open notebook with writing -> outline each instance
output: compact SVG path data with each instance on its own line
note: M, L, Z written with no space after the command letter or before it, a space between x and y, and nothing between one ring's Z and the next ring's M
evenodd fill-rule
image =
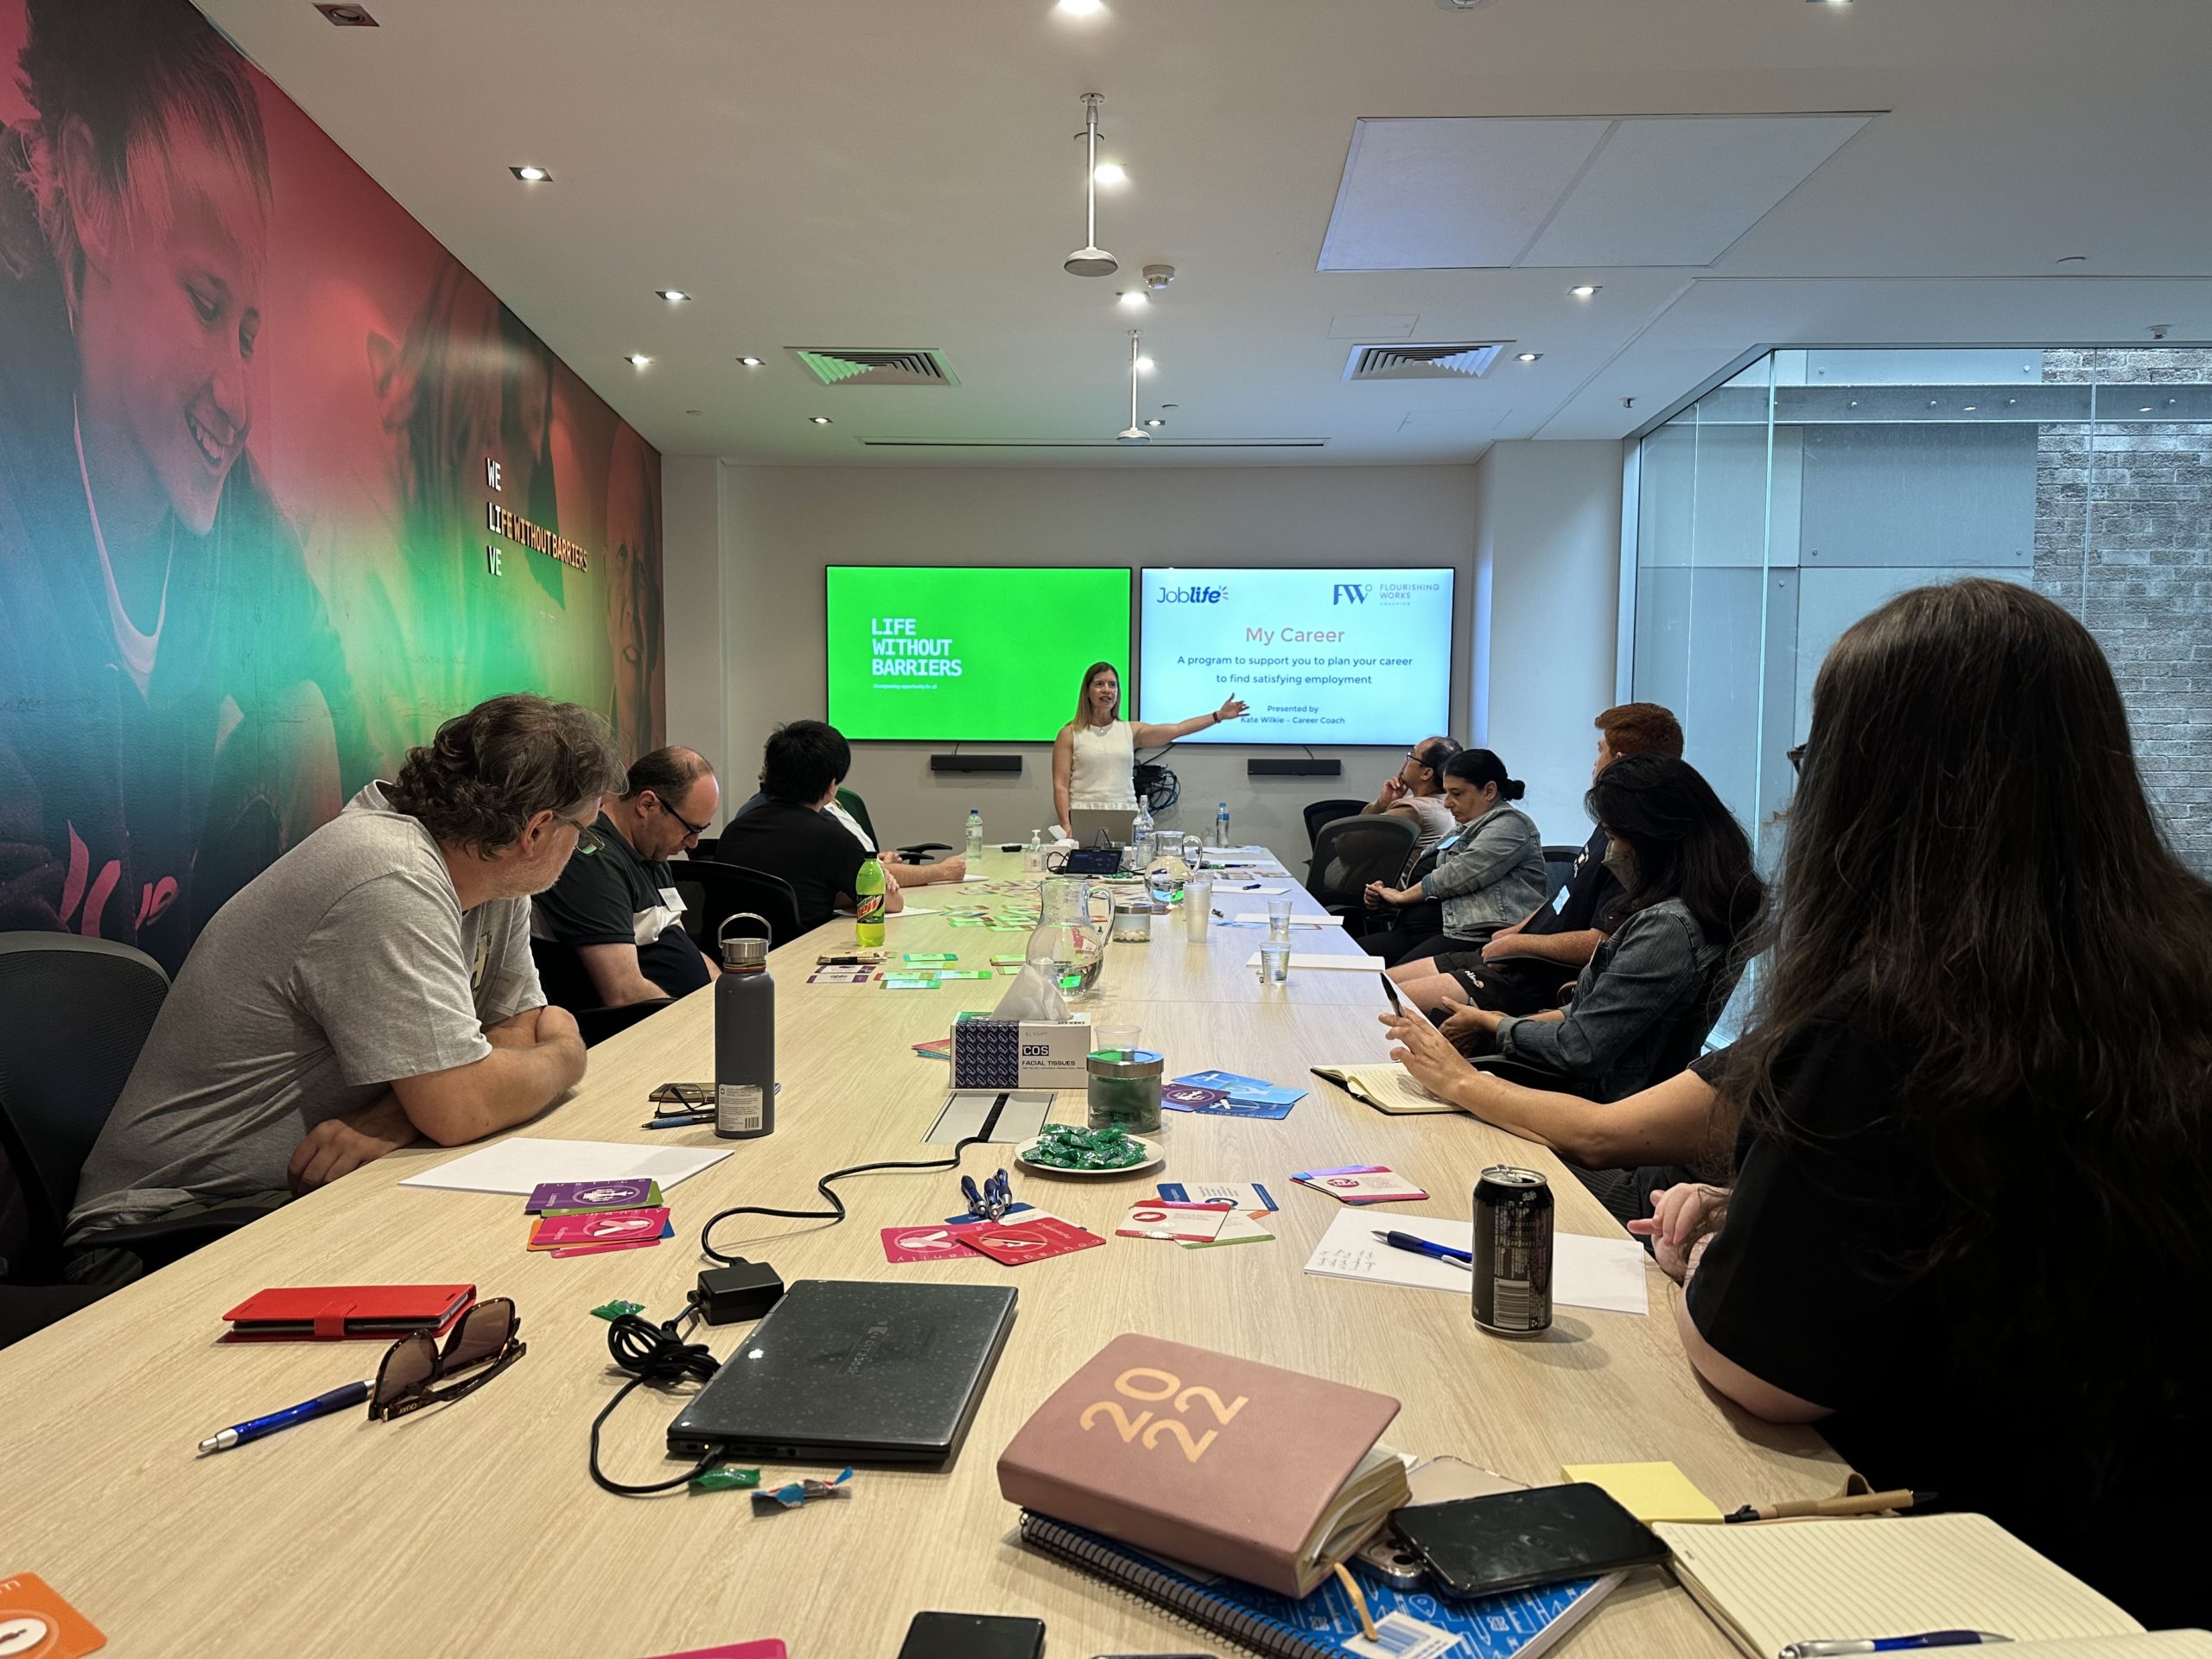
M1340 1086L1357 1098L1389 1115L1450 1113L1458 1109L1436 1096L1414 1080L1402 1065L1384 1062L1347 1066L1316 1066L1313 1073Z
M2150 1635L2121 1608L1982 1516L1961 1513L1887 1518L1829 1518L1737 1526L1662 1523L1654 1529L1670 1548L1675 1576L1751 1659L1773 1659L1791 1642L1866 1638L1955 1629L1981 1630L2013 1638L2005 1651L2021 1659L2171 1659L2212 1653L2212 1637L2181 1646Z

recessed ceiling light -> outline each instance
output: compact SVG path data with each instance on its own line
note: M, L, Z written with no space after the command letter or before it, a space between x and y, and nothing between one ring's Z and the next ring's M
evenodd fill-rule
M1163 428L1166 423L1164 419L1156 416L1147 418L1144 423L1147 428L1157 429Z
M1599 290L1599 286L1592 284L1581 284L1572 288L1568 290L1571 296L1579 299L1590 299Z
M354 28L375 28L379 26L376 19L359 5L349 3L317 3L315 8L334 26Z
M665 289L656 291L659 297L669 302L687 302L692 296L685 291L671 289Z
M1103 0L1057 0L1055 10L1065 16L1073 17L1090 17L1103 14L1106 9Z
M1135 310L1145 308L1150 305L1150 298L1147 290L1125 290L1119 295L1119 303L1125 308Z
M1120 164L1110 162L1098 163L1093 173L1096 181L1102 187L1116 187L1127 182L1128 175L1125 170Z
M652 362L652 358L646 355L632 353L626 356L626 360L636 368L642 369Z
M763 360L755 356L748 355L741 356L737 360L740 364L749 368L763 366Z
M1979 406L1972 405L1966 405L1962 407L1962 412L1976 412Z
M510 168L510 171L518 180L531 183L550 181L552 176L548 169L534 165L521 165Z
M809 417L810 423L820 426L826 426L832 423L830 417L817 416Z
M1146 355L1136 359L1135 366L1139 372L1148 373L1154 371L1155 365L1154 359Z
M1532 363L1540 359L1541 353L1530 352L1518 354L1517 360L1523 363Z
M2139 406L2139 412L2146 413L2152 412L2152 406L2149 405Z
M1852 408L1856 408L1859 406L1858 400L1850 400L1848 406Z

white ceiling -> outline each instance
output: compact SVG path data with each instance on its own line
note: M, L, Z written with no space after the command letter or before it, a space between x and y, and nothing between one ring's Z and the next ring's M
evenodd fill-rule
M334 29L304 0L200 0L200 4L341 144L663 451L768 462L1465 463L1496 438L1618 438L1758 344L2141 342L2156 322L2182 339L2212 339L2211 5L2184 0L1509 0L1462 15L1429 0L1110 0L1105 16L1073 22L1041 0L366 0L381 29ZM1707 267L1318 271L1322 243L1360 118L1726 115L1885 111ZM1165 440L1326 439L1322 450L864 450L860 437L1105 442L1127 422L1127 315L1113 297L1149 261L1175 264L1179 279L1140 321L1158 369L1144 384L1145 412L1173 403ZM1541 361L1502 360L1480 381L1345 385L1345 340L1512 340ZM960 378L958 389L819 388L783 347L935 347ZM1128 167L1130 183L1102 194L1100 241L1122 258L1122 276L1085 281L1058 269L1081 237L1080 93L1105 92L1103 154ZM525 161L550 168L555 183L525 188L506 169ZM699 296L679 308L653 297L669 285Z

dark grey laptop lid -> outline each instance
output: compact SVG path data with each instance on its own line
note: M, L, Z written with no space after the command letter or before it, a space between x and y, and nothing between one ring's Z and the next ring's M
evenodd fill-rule
M742 1457L790 1460L943 1462L957 1450L1010 1328L1016 1297L1013 1287L884 1281L799 1281L740 1344L668 1428L670 1452L696 1456L718 1445Z

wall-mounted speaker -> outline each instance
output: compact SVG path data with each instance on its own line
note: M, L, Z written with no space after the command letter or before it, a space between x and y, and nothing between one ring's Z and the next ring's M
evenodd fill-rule
M936 773L1020 773L1023 767L1023 759L1019 753L1000 754L936 753L930 757L930 769Z

